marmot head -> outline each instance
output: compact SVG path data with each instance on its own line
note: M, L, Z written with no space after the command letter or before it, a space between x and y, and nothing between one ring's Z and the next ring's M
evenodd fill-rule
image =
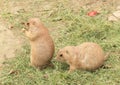
M74 56L74 51L75 47L73 46L67 46L59 50L55 59L58 61L62 62L66 62Z
M39 28L44 25L40 22L39 18L31 18L31 20L30 18L26 24L28 28L36 28L34 27Z

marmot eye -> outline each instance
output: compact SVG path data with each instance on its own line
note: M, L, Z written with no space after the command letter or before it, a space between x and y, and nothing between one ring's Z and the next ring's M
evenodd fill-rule
M60 54L60 57L64 56L62 55L64 54Z
M29 26L29 23L27 23L27 26Z

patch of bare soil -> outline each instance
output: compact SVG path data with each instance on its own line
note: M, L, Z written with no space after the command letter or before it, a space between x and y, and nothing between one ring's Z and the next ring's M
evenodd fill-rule
M21 41L15 36L13 32L9 29L8 28L2 20L0 20L0 69L1 71L5 61L6 60L14 57L16 52L21 46Z
M104 10L111 10L109 11L114 10L115 7L116 9L116 6L120 5L120 1L118 0L71 0L67 6L68 6L74 10L77 11L82 8L83 8L91 10L95 10L99 11Z

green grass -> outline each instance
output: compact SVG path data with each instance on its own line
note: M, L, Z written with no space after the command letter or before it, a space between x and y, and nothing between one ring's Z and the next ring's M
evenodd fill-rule
M0 76L0 85L119 85L120 83L120 62L119 64L120 58L120 22L114 22L114 23L107 21L107 16L106 18L107 12L107 10L103 10L100 14L94 17L90 17L85 14L89 11L86 9L81 8L77 13L68 7L69 8L66 8L65 3L54 1L54 5L51 9L47 10L43 10L42 13L30 9L29 11L16 14L8 13L8 11L1 13L3 19L7 20L15 26L15 28L19 29L19 31L22 27L23 26L19 23L26 21L29 17L33 16L37 16L38 17L44 22L47 27L49 27L50 33L54 40L55 44L55 49L56 49L54 57L55 57L58 50L59 49L65 46L70 45L78 45L84 42L88 41L95 42L101 45L105 52L111 52L108 59L105 63L105 66L110 66L109 68L105 68L103 67L93 72L78 70L70 74L67 73L68 69L68 65L53 61L55 67L54 69L50 68L45 69L41 71L38 70L29 66L29 59L30 47L27 43L22 47L20 52L16 54L16 58L10 60L5 62L6 65L2 73L2 76ZM31 7L32 8L41 7L39 4L47 3L43 1L45 0L35 0L33 5L29 3ZM10 70L12 70L16 72L12 74L9 74ZM53 11L50 16L48 16L50 11ZM21 22L16 22L17 19L21 20L19 21ZM34 5L36 2L38 4ZM47 2L51 2L50 0Z

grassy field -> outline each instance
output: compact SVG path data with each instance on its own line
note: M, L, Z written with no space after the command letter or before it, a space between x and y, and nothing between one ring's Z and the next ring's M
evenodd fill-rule
M95 42L102 46L105 52L110 52L109 59L105 62L104 67L102 67L94 72L85 71L77 70L74 72L70 74L67 73L68 69L68 65L53 61L55 67L54 69L50 68L45 69L41 71L38 70L29 66L28 63L29 63L29 59L30 47L28 43L24 44L20 50L21 51L16 54L16 58L10 60L5 62L5 66L1 76L0 77L0 85L120 85L120 22L109 22L107 19L108 14L112 12L114 9L114 3L112 2L102 7L99 4L98 8L94 8L100 11L100 14L94 17L90 17L86 15L88 12L93 9L91 4L90 8L89 6L84 7L85 3L81 3L81 7L72 5L72 4L73 3L68 0L59 0L61 1L53 0L33 0L35 1L29 0L14 0L10 1L7 0L3 0L5 4L2 4L1 9L4 12L0 12L1 17L5 20L10 23L14 26L14 31L16 30L15 34L21 30L24 26L21 23L26 21L28 18L33 17L39 17L44 24L49 28L51 36L53 37L55 44L55 49L56 49L54 57L55 57L58 50L59 49L65 46L70 45L78 45L84 42L88 41ZM21 33L19 34L22 34L17 36L25 36ZM101 2L102 5L105 2ZM88 3L87 0L84 2ZM28 41L26 38L26 42ZM105 1L107 0L102 0ZM109 68L104 68L107 67Z

